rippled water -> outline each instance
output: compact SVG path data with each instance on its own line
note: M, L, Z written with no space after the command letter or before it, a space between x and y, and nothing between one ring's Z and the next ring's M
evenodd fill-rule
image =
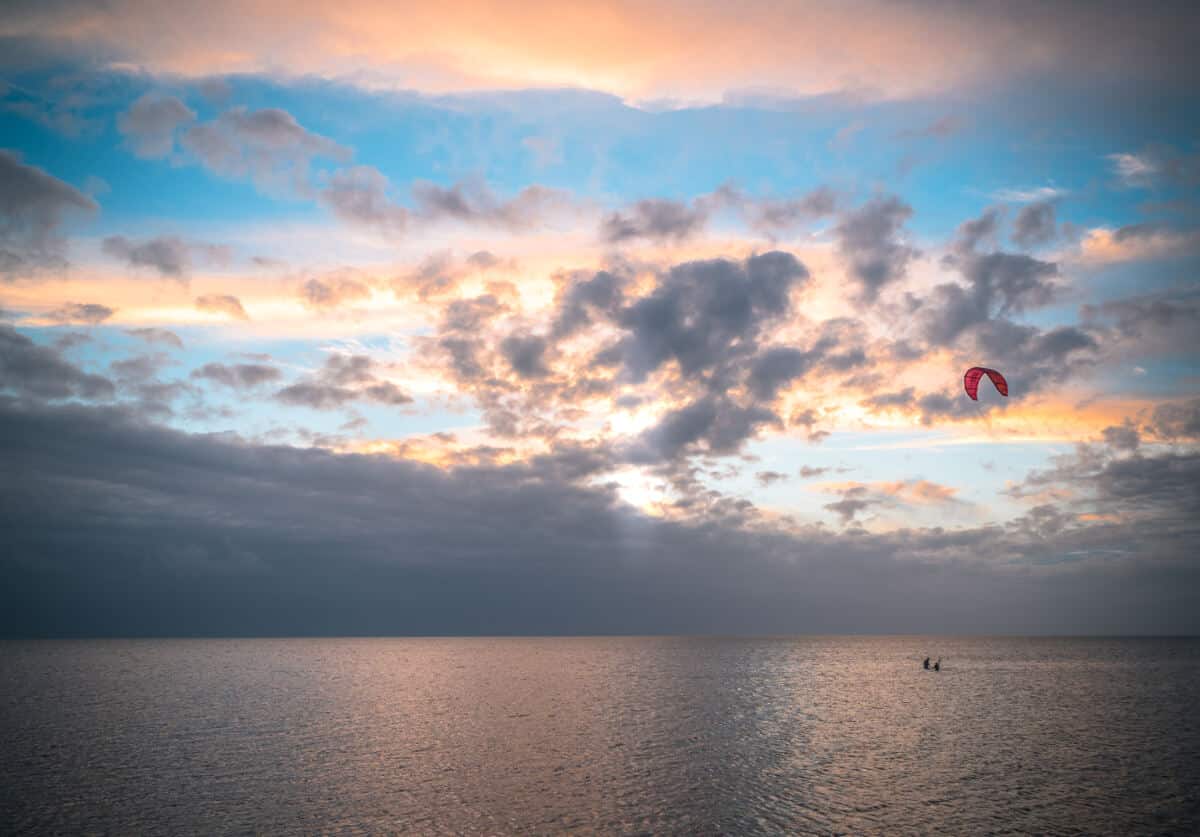
M781 639L633 638L523 639L170 640L1 643L0 648L0 829L6 833L95 832L123 834L648 832L663 833L1200 833L1200 640L867 638ZM945 658L938 675L919 668L926 653Z

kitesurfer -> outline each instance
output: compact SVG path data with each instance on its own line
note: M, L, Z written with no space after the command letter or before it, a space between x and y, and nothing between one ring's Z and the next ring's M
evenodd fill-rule
M927 656L924 660L923 665L924 670L930 670L930 658Z

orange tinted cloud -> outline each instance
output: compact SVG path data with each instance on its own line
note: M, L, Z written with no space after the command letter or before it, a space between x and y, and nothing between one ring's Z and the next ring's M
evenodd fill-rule
M184 4L120 0L102 5L61 3L11 16L0 28L6 36L58 38L145 69L191 76L261 72L336 77L382 87L436 91L557 86L575 86L608 91L633 99L715 100L734 90L808 95L851 90L900 97L929 93L962 84L1031 71L1086 72L1113 68L1142 75L1167 75L1175 54L1186 56L1184 26L1168 27L1120 4L1091 4L1079 13L1067 4L944 5L896 4L870 0L797 3L582 0L554 6L463 0L433 4L414 2L288 0L212 0L199 15Z

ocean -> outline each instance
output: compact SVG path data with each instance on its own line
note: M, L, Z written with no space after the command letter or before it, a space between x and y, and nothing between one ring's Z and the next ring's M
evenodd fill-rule
M0 832L7 834L549 834L565 832L616 834L1200 834L1200 639L872 637L723 638L609 637L605 638L421 638L12 641L0 643ZM940 673L922 670L926 655L943 659Z

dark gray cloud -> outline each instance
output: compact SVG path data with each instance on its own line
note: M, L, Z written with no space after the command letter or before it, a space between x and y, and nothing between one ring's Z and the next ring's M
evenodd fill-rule
M839 249L849 268L851 274L859 281L863 299L873 301L884 286L905 276L909 261L919 253L902 242L900 236L903 225L912 215L912 208L896 196L884 196L876 198L843 216L836 227Z
M227 295L203 295L195 299L194 304L198 310L213 313L221 313L236 319L245 321L250 319L237 296Z
M1200 291L1190 288L1180 288L1106 301L1098 305L1087 304L1080 308L1081 322L1087 326L1103 326L1111 324L1123 338L1130 341L1132 349L1140 354L1150 351L1163 349L1196 351L1200 346Z
M136 156L144 158L162 158L170 154L175 148L176 134L181 127L195 119L196 114L176 97L151 93L145 93L117 118L118 131L125 137Z
M822 353L816 349L804 351L791 347L775 347L765 351L756 358L751 369L748 384L755 397L765 401L773 400L781 389L813 368L822 357Z
M301 285L299 293L304 305L316 310L331 310L352 302L369 298L371 293L367 284L349 276L333 274L319 279L310 279Z
M1104 429L1102 434L1105 443L1116 450L1127 451L1134 451L1140 446L1140 433L1132 424L1128 424L1117 426L1111 426Z
M981 216L964 222L959 226L953 248L962 255L972 254L981 243L990 243L994 245L998 231L1001 214L999 209L993 207L986 210Z
M1048 243L1054 239L1057 234L1055 205L1053 201L1039 201L1024 206L1015 217L1013 224L1012 239L1018 246L1026 248Z
M105 253L133 267L151 268L164 277L181 278L189 271L191 262L189 247L187 243L175 236L161 236L136 242L120 235L105 238L102 243L102 248Z
M752 197L735 186L727 184L710 193L702 195L689 202L658 198L640 200L627 208L608 214L601 223L600 236L603 241L614 244L637 240L678 243L700 235L714 215L727 209L737 213L753 231L771 237L833 214L839 205L838 195L830 188L821 186L806 194L790 197Z
M522 378L528 379L545 377L549 374L545 357L548 346L546 339L535 335L526 336L512 335L503 340L500 345L500 351L515 372Z
M619 347L624 370L633 381L641 381L668 361L675 361L685 378L708 374L716 385L732 359L753 355L762 326L787 314L790 308L790 292L808 280L808 270L791 254L775 250L740 262L717 260L684 263L668 270L652 293L629 304L617 314L617 323L629 333Z
M345 221L375 227L386 232L399 233L406 229L409 219L409 211L392 200L388 193L390 186L388 179L375 168L367 166L355 166L332 173L318 197L336 216Z
M645 432L626 455L634 462L652 462L660 460L675 460L686 454L702 453L718 455L733 453L762 426L780 424L778 417L768 409L754 405L741 405L730 399L717 396L708 396L666 414L657 425Z
M66 352L78 346L84 345L92 341L93 337L89 334L81 332L68 332L55 339L53 347L61 352Z
M1061 511L1121 519L1146 532L1156 543L1140 551L1134 543L1112 543L1111 547L1151 553L1172 543L1193 542L1200 533L1200 452L1172 449L1150 455L1141 453L1136 432L1127 426L1106 429L1102 444L1079 444L1073 453L1056 457L1051 468L1032 472L1020 483L1008 489L1011 495L1019 498L1042 492L1049 488L1068 488L1071 498ZM1157 536L1149 534L1155 526L1158 530Z
M450 220L496 226L515 231L528 229L535 226L555 212L570 205L570 200L565 193L537 185L526 187L510 200L499 199L484 183L472 181L457 183L448 188L422 181L415 184L412 189L416 214L429 221Z
M879 505L884 502L883 498L871 495L867 487L862 485L856 485L845 489L842 493L842 499L825 505L824 508L833 512L839 516L844 526L853 522L859 514L866 511L873 506Z
M278 108L251 109L236 107L224 112L213 121L194 124L182 134L181 145L206 167L225 177L248 177L263 189L290 191L305 195L312 194L311 167L317 158L348 162L353 154L350 150L327 138L303 128L292 115Z
M193 398L193 412L201 412L205 409L198 399L199 391L183 380L165 380L159 375L175 363L169 354L160 352L149 354L139 354L113 361L109 368L118 385L118 396L143 418L161 421L171 420L176 414L175 403L187 397Z
M703 523L648 518L621 503L612 488L579 484L602 460L582 448L506 466L469 465L443 470L411 461L250 444L225 436L191 436L157 427L122 409L23 407L0 401L0 464L25 479L0 481L0 525L7 534L0 560L0 635L612 633L779 633L862 630L886 632L1195 632L1200 601L1194 552L1195 478L1185 457L1113 466L1111 499L1149 516L1136 523L1079 525L1074 517L1048 510L1009 527L839 535L817 526L791 531L727 516Z
M350 388L312 381L302 381L283 388L275 394L276 401L293 406L301 406L322 410L338 408L358 398L358 393Z
M457 288L461 275L451 254L446 250L428 255L412 270L406 274L393 280L392 287L397 294L402 294L415 289L420 299L427 299L449 293Z
M414 399L390 381L380 381L366 386L360 391L366 400L389 406L399 406L412 403Z
M1200 439L1200 398L1178 402L1162 404L1156 407L1153 412L1151 422L1153 429L1159 436L1169 439Z
M337 409L356 401L370 401L389 406L398 406L412 402L412 398L392 382L379 379L376 373L380 365L369 356L332 354L314 374L281 389L275 393L275 399L285 404L321 410Z
M65 243L61 235L63 223L70 213L92 213L99 208L95 201L70 185L39 168L24 164L17 152L0 149L0 277L11 278L36 272L39 268L62 266Z
M591 325L595 316L612 320L623 301L624 276L608 271L601 271L586 277L576 277L568 284L560 288L557 301L557 311L551 333L557 338L569 336L579 329Z
M993 320L979 326L974 333L977 357L988 358L988 365L1008 371L1006 376L1010 385L1010 397L1019 398L1051 383L1063 381L1096 362L1100 346L1092 333L1070 326L1065 326L1044 330L1031 326L1022 326L1007 320ZM958 404L962 405L962 399L957 399Z
M96 303L67 303L50 312L46 316L49 320L63 324L81 324L96 325L110 318L115 313L115 309Z
M211 381L233 389L250 389L280 380L283 376L279 369L270 365L259 363L237 364L225 364L212 362L192 371L190 377L194 379Z
M504 436L529 435L552 439L577 411L581 401L618 395L618 390L651 386L681 406L628 445L622 454L643 463L709 452L721 455L732 452L766 425L782 423L762 396L772 401L797 372L772 363L773 355L757 365L759 355L780 347L764 347L771 325L789 316L792 292L809 279L806 268L790 254L774 250L739 261L721 259L683 263L655 271L653 286L631 295L632 273L619 264L599 273L583 272L561 276L549 334L528 335L528 324L515 319L499 325L504 307L491 295L446 304L437 338L425 342L432 359L445 365L461 391L476 400L492 430ZM866 359L851 343L838 355L832 350L854 330L839 320L814 342L815 357L846 369ZM573 349L565 343L586 335L590 360L572 369L558 369L549 361ZM627 391L625 401L639 396Z
M56 400L77 397L93 400L111 398L116 393L112 382L101 376L87 373L62 358L57 350L38 344L8 324L0 323L0 392L10 392L23 397L44 400Z
M924 306L925 336L934 345L949 345L968 329L986 323L991 317L1021 312L1050 302L1058 289L1054 281L1058 275L1057 265L1022 254L992 252L983 255L967 253L951 258L951 263L957 266L966 282L966 286L948 283L936 286Z
M184 346L182 339L172 331L158 328L138 328L125 331L126 333L152 344L160 344L183 350Z
M780 233L831 215L837 210L839 202L838 196L832 189L823 186L796 198L745 200L741 207L752 229L768 234Z
M708 219L709 209L702 204L690 204L664 199L645 199L637 202L625 212L614 212L604 219L601 226L601 239L614 244L636 239L679 242L688 239L702 230Z
M755 473L755 477L759 484L764 487L768 487L774 483L786 481L789 477L787 474L780 472L768 470Z

